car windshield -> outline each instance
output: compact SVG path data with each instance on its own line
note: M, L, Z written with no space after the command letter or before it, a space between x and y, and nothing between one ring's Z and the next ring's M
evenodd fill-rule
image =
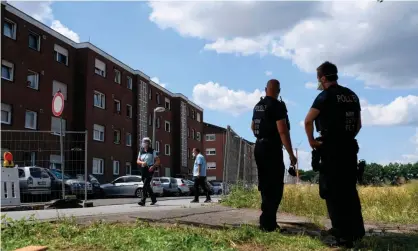
M50 169L50 172L54 174L58 179L62 179L62 172L60 170L54 169ZM64 179L73 179L73 177L67 174L64 174Z
M42 174L42 172L40 168L29 168L30 172L30 175L35 178L41 178Z

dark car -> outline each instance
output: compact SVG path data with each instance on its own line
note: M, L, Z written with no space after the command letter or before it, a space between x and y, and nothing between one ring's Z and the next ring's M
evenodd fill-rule
M189 180L185 180L186 184L188 185L190 190L190 194L193 195L195 194L194 181ZM215 194L214 192L214 188L210 182L207 182L207 187L209 188L210 194L210 195L214 195ZM199 188L199 194L202 195L204 194L204 192L202 188Z
M221 181L217 181L213 180L215 181L209 181L209 183L213 186L213 190L214 194L221 195L222 193L222 183Z
M90 174L87 177L87 181L91 183L93 187L93 194L95 198L97 198L101 196L101 192L100 185L101 185L100 183L96 177ZM77 174L77 179L83 181L85 180L83 174Z
M87 186L87 194L92 196L93 192L92 185L89 181L87 184L83 181L79 180L75 177L70 176L72 175L66 174L62 175L61 170L55 169L49 169L43 168L51 178L51 190L53 198L61 198L62 190L62 183L64 179L65 195L75 195L80 198L84 198L85 186Z

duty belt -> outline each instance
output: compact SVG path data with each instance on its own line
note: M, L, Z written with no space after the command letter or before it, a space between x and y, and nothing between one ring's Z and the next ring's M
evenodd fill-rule
M280 138L260 138L255 141L261 143L268 142L281 142Z

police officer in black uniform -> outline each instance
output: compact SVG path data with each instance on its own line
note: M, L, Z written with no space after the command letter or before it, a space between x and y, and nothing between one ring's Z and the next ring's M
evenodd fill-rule
M258 185L262 200L261 208L262 212L260 219L260 229L264 231L275 231L278 227L276 217L277 211L283 195L285 166L283 160L283 144L289 155L292 167L296 164L297 160L293 152L289 131L290 127L287 112L286 106L283 101L277 99L280 92L280 84L278 80L273 79L268 81L266 88L266 96L259 101L254 108L253 113L251 128L254 134L257 139L254 151L255 160L257 165L258 173Z
M357 155L359 148L355 138L361 128L361 109L358 97L353 91L348 88L341 86L337 83L338 77L338 71L336 66L329 62L325 62L317 68L318 90L322 91L316 98L305 119L305 129L311 147L320 153L320 157L321 163L319 172L320 194L321 198L325 199L328 211L332 224L332 229L328 231L335 237L339 245L348 247L352 247L354 242L362 238L365 234L364 224L361 211L360 201L356 187L357 179ZM320 141L315 139L313 135L313 124L314 122L321 136Z

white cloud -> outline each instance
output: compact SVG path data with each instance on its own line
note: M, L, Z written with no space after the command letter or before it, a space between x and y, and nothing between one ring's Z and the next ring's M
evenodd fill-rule
M151 80L156 83L163 87L164 88L166 88L167 84L168 83L161 83L158 77L152 77Z
M418 126L418 96L409 95L404 97L399 97L390 103L386 105L382 104L369 104L366 100L361 100L362 110L362 121L364 125L375 126L382 126L405 125L409 125Z
M193 89L193 101L199 105L205 108L222 112L229 113L235 116L237 116L245 112L252 110L254 106L260 99L260 97L264 96L264 92L258 89L255 90L251 93L241 90L232 90L225 86L221 86L219 83L209 82L208 83L200 84L195 85Z
M205 49L223 53L233 53L242 55L263 54L269 53L290 60L304 72L314 72L317 66L325 60L329 60L337 64L341 73L364 81L367 87L400 88L418 87L418 62L414 53L418 38L415 34L418 29L418 5L411 2L390 2L378 3L371 1L339 2L252 2L248 1L232 2L202 2L149 2L152 12L149 18L163 29L171 28L184 36L194 37L206 40Z
M299 169L304 170L310 170L312 169L311 164L311 152L306 151L301 149L298 149L298 165ZM290 165L289 155L288 154L286 150L283 150L284 160L285 166L287 169ZM293 153L296 154L296 152Z
M318 84L313 83L311 82L307 82L309 83L305 83L305 88L310 89L316 89L318 85Z
M265 75L267 76L271 76L273 73L270 71L265 71Z
M41 2L35 1L11 1L7 3L9 3L15 7L43 23L51 23L51 28L72 40L76 42L80 42L80 38L78 34L62 24L59 20L55 19L53 13L51 6L53 1L45 1Z

